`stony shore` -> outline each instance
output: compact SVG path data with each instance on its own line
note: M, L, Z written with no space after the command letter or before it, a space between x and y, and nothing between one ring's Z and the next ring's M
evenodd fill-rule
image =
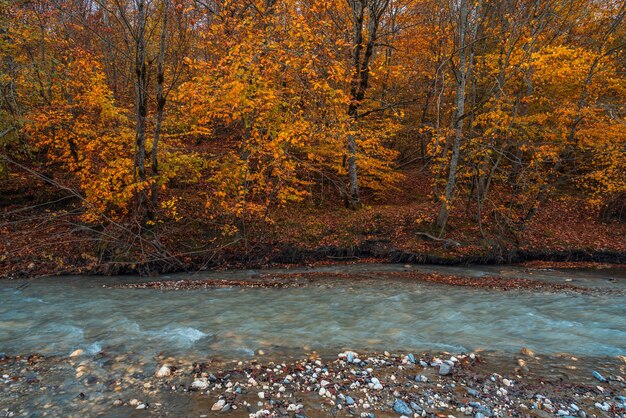
M220 278L214 279L194 279L145 281L136 283L128 283L109 285L103 285L103 287L126 289L150 289L166 291L224 288L287 288L317 286L332 287L347 281L354 283L361 281L379 282L388 279L430 283L443 285L479 288L503 291L525 291L564 292L583 294L607 294L626 295L626 290L605 288L591 288L570 283L562 283L550 282L533 278L501 277L489 276L475 277L435 273L426 273L418 271L395 271L356 273L323 272L269 273L257 274L245 279ZM412 267L408 265L404 268L408 270Z
M518 355L505 357L487 353L452 354L372 353L342 352L335 356L311 354L304 358L277 359L260 350L253 360L223 361L215 359L182 359L160 356L148 361L132 355L88 354L79 349L66 357L18 357L0 354L0 417L34 416L189 416L312 417L335 416L384 417L547 417L626 417L626 360L622 357L607 359L581 359L567 355L542 357L524 348Z

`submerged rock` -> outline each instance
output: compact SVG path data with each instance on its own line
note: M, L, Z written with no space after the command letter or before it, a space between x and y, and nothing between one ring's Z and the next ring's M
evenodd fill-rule
M525 347L521 349L520 352L522 354L529 357L533 357L534 356L534 352L530 349Z

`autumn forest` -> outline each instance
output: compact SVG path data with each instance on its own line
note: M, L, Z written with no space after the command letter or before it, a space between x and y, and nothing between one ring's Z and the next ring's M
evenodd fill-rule
M77 272L152 272L226 265L382 258L398 261L478 259L492 261L579 254L593 260L626 250L626 0L0 0L0 276Z

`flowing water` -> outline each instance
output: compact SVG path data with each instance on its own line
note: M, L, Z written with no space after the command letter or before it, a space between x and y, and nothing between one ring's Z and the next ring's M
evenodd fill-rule
M238 281L271 279L273 274L315 271L317 279L299 287L277 288L242 287L169 291L150 289L113 288L109 285L135 283L154 279L131 277L66 277L0 282L0 416L134 417L153 416L207 416L223 388L202 393L187 391L196 375L194 362L211 364L213 372L240 367L232 379L246 382L254 361L296 361L314 350L328 359L347 348L362 351L421 352L454 352L487 350L469 382L455 375L454 380L461 385L475 384L476 372L488 383L492 372L516 376L520 348L526 347L541 355L527 358L525 377L531 387L542 387L542 394L557 397L574 382L593 389L598 383L591 374L594 369L609 377L624 374L624 365L613 356L626 355L626 274L625 270L550 271L508 267L452 267L384 265L343 265L317 268L313 270L238 271L165 276L158 280L232 279ZM596 290L584 294L541 291L504 291L437 285L391 274L407 270L469 276L530 277L550 283L566 283ZM327 417L331 412L314 393L294 392L309 417ZM385 402L395 389L385 375L396 369L377 368L372 372L386 382L386 394L377 399L376 416L397 416ZM269 405L258 406L257 388L250 386L236 400L242 409L232 416L241 416ZM438 384L439 377L430 375L434 382L419 394L426 397L429 390L445 391L442 396L456 396L457 391ZM175 376L159 380L154 373L164 363L175 364ZM607 400L601 397L580 398L580 406L597 413L594 402ZM139 411L132 400L148 403L149 408ZM413 378L398 376L402 386ZM520 402L526 402L529 395L519 392ZM75 349L81 349L83 354L68 358ZM352 397L362 397L362 392L352 391ZM35 353L45 356L20 357ZM463 402L464 391L457 402Z
M626 301L623 294L585 294L515 291L508 292L437 285L407 280L391 279L356 281L336 280L324 285L279 289L255 288L231 288L179 291L103 288L103 284L120 283L142 280L135 277L64 277L26 281L0 281L0 351L12 354L40 353L46 355L66 355L79 347L87 352L132 353L149 358L160 352L170 355L219 356L226 358L250 357L259 350L297 354L311 350L330 351L343 349L452 351L457 352L484 349L511 354L525 347L546 354L565 352L582 356L607 356L626 355ZM567 281L578 285L624 289L626 278L624 270L590 271L535 271L514 267L480 267L448 268L423 266L412 269L478 276L498 274L503 277L532 277L548 281ZM355 265L322 268L317 271L372 272L400 271L402 266ZM197 278L250 278L256 271L167 276L166 279Z

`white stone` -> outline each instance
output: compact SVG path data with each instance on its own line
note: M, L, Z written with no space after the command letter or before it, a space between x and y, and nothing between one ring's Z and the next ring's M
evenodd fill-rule
M610 406L609 404L605 402L601 404L598 402L596 402L595 405L597 408L603 410L603 411L608 412L610 408Z
M220 399L214 404L213 405L211 408L212 411L218 411L222 409L225 405L225 403L226 403L224 399Z
M193 381L191 387L195 389L202 390L206 389L209 387L209 383L205 380L207 379L197 379Z
M157 378L161 378L166 377L171 375L171 369L169 365L162 365L157 371L155 375Z
M69 357L72 358L80 356L84 354L84 351L82 349L79 349L75 350L71 353L70 353Z

